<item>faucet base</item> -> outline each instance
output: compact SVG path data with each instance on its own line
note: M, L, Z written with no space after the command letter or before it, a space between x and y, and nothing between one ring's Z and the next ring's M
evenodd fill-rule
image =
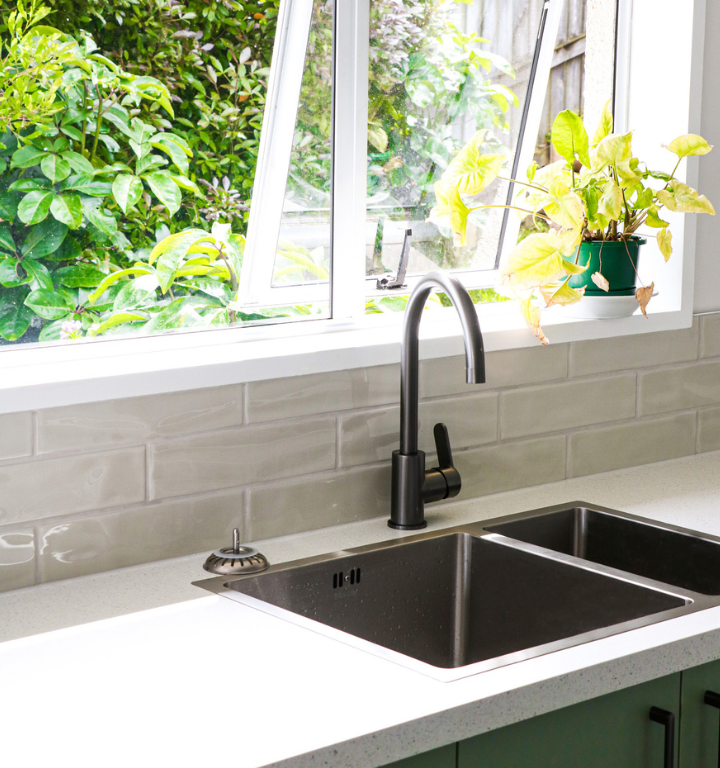
M427 525L427 521L417 524L403 524L395 523L391 520L387 521L388 526L394 529L403 530L417 530L425 528Z
M425 527L424 508L422 493L422 487L425 475L425 454L422 450L411 454L402 454L397 450L392 452L392 480L391 513L388 523L390 527L402 530L417 530Z

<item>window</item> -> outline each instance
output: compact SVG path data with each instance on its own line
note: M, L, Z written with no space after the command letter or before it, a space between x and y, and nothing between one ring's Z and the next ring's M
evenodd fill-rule
M468 243L458 248L431 218L433 186L452 153L480 129L508 156L508 176L521 171L531 158L547 159L546 133L553 114L563 107L581 108L591 124L614 85L617 123L636 129L653 102L669 99L662 78L673 82L672 94L689 94L688 83L696 76L699 17L688 14L674 24L669 0L655 6L648 0L479 0L466 3L426 0L326 0L247 0L239 13L217 0L122 3L117 0L54 0L55 14L36 22L58 28L58 35L30 34L22 51L39 75L32 85L46 96L26 108L3 136L0 152L0 341L7 361L11 346L31 347L36 340L79 350L83 341L200 330L213 331L183 345L198 348L228 340L261 338L247 326L301 320L359 321L368 313L403 308L403 291L379 291L378 278L395 276L407 229L413 230L406 281L409 292L417 275L438 266L454 270L479 298L493 299L496 261L515 243L522 223L501 207L476 216ZM688 321L687 285L688 263L673 259L672 278L654 303L671 313L654 323L652 331ZM673 98L673 133L698 131L695 97ZM670 36L680 56L676 66L645 56L659 35ZM0 87L12 94L14 66L4 46L0 55ZM485 192L485 200L504 205L511 190L499 183ZM11 9L0 10L0 39L8 39ZM2 126L11 125L13 99L6 99L0 110ZM316 323L283 333L296 338L328 324ZM13 22L15 35L32 28L33 18ZM604 323L600 335L623 332L617 323ZM204 230L171 241L165 239L190 227ZM692 220L676 230L692 240ZM503 314L504 304L486 308L490 317ZM645 60L666 74L643 70ZM44 12L40 0L27 13ZM162 347L148 338L145 350Z
M334 230L332 280L306 274L289 288L286 281L287 222L292 218L297 236L321 233L317 207L308 201L299 207L286 194L281 235L268 224L280 219L280 195L255 194L239 302L244 308L323 298L323 287L332 285L334 318L359 318L363 313L402 309L403 291L386 291L381 284L396 276L403 251L408 291L418 276L436 268L453 270L469 288L483 288L475 297L492 301L501 299L492 288L502 254L516 245L522 221L508 209L515 193L507 179L520 174L533 158L550 160L547 136L555 113L567 107L583 112L587 18L589 13L605 41L614 39L615 0L589 3L583 0L368 0L354 0L336 7L334 185L332 192L316 182L312 188L315 198L332 196ZM450 231L433 217L436 195L434 187L456 152L481 131L486 151L505 155L508 164L503 178L489 186L477 199L488 207L472 214L466 243L456 244ZM266 155L261 151L257 177L284 179L289 153L298 158L318 141L313 115L307 116L306 104L314 90L301 89L298 109L279 81L272 80L269 100L278 110L266 123L263 144L274 149ZM291 35L276 38L276 59L299 78L299 52L307 35L308 22L295 24ZM594 65L610 75L596 78L600 105L613 96L613 45L608 56ZM316 27L311 24L306 69L317 56ZM303 249L305 258L326 253L316 246L316 250ZM295 0L293 7L310 14L309 5ZM313 173L313 159L306 166Z

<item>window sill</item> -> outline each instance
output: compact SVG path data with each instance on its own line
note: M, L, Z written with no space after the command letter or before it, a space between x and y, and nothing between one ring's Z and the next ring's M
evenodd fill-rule
M51 407L201 388L396 363L400 361L400 339L402 314L370 317L354 325L324 321L260 328L190 333L169 337L106 340L83 344L3 350L0 354L0 413L34 410ZM569 319L560 312L546 312L543 325L552 344L691 327L692 315L690 309L652 313L648 320L638 314L622 319L586 320ZM479 313L486 351L533 346L538 343L521 320L515 303L480 306ZM463 354L463 341L459 322L454 309L427 309L421 328L420 357L426 359Z

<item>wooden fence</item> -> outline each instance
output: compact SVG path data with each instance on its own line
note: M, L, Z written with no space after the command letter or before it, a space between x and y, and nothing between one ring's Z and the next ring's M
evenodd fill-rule
M515 79L503 77L500 81L516 93L523 104L544 0L476 0L472 6L466 6L465 19L466 29L475 29L480 36L489 40L489 49L510 61L515 69ZM548 139L554 115L567 108L582 113L587 0L565 0L552 65L549 84L537 141L536 159L541 166L551 160ZM516 140L520 119L520 110L513 110L510 119L512 143Z

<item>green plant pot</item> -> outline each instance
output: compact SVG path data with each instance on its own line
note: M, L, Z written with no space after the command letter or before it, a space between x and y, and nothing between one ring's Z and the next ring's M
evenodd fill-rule
M640 246L646 243L646 239L634 237L627 241L599 241L583 242L580 247L579 264L588 266L584 272L570 278L569 285L574 288L585 287L585 295L600 296L612 295L617 296L634 295L636 290L637 268ZM609 292L605 292L592 282L591 276L596 272L600 272L608 281L610 287Z

